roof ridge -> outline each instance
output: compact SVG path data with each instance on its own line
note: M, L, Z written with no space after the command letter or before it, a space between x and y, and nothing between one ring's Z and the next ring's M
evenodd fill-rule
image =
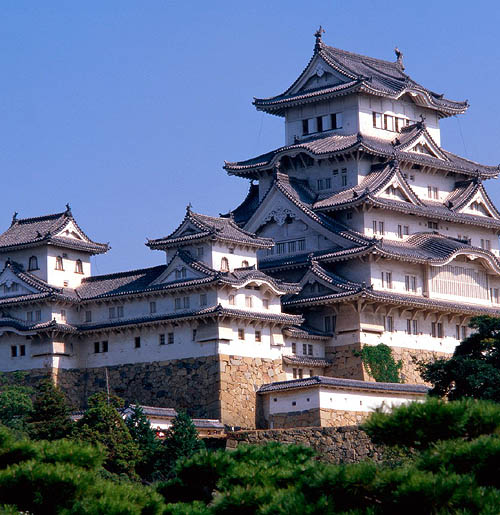
M128 275L137 274L142 272L147 273L145 272L152 271L158 269L164 268L168 265L163 264L161 265L157 265L140 269L134 269L127 271L116 272L108 274L98 275L89 276L82 279L81 284L92 282L96 280L101 280L110 278L111 279L113 278L124 277Z

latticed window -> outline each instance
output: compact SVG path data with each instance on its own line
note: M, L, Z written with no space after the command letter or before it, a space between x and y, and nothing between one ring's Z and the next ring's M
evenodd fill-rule
M83 274L83 268L82 261L79 259L77 259L75 263L75 273L82 274Z
M229 270L229 262L227 258L225 257L224 256L221 260L221 271L224 272L228 272Z
M29 263L28 270L30 271L34 270L38 270L38 260L36 256L31 256L29 259Z
M437 268L431 268L431 290L436 293L456 296L464 298L468 298L483 299L487 300L489 296L487 275L485 271L478 270L471 268L467 268L463 266L447 265Z
M62 256L58 256L56 257L55 268L57 270L64 270L63 265L63 260Z

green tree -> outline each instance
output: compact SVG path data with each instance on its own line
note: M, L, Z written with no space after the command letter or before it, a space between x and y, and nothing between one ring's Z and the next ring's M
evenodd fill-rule
M117 397L113 396L109 397L103 393L98 393L88 399L89 407L76 425L74 433L78 439L92 443L99 443L105 448L106 458L103 465L106 470L115 474L126 474L130 477L135 477L135 466L140 457L140 452L138 446L133 440L127 427L118 409L123 408L123 401Z
M165 508L160 496L152 489L128 482L117 483L103 479L100 470L105 454L101 446L67 440L47 441L16 440L11 433L4 428L0 428L0 498L4 506L0 506L1 513L8 513L79 514L89 513L96 514L149 514L154 515L163 513Z
M402 362L400 359L397 363L392 354L392 349L388 346L384 344L379 344L375 346L364 345L360 352L359 350L354 354L360 357L367 372L370 376L374 378L376 382L401 383L400 373L402 366Z
M205 448L204 442L199 439L198 432L191 419L185 411L181 410L174 419L171 427L167 432L165 438L162 442L161 450L157 455L157 468L159 472L159 477L170 477L174 472L174 468L179 459L191 457L196 453Z
M469 326L475 330L472 334L461 342L450 359L439 359L429 363L420 363L420 371L423 379L434 386L429 394L441 397L445 396L450 400L455 400L467 397L490 400L500 402L500 318L494 318L486 316L472 318Z
M55 386L51 378L46 378L39 383L35 396L33 404L33 409L28 420L28 432L31 438L38 440L54 440L67 437L71 433L73 424L70 418L69 408L63 393L59 388Z
M127 418L125 422L128 429L133 440L137 445L140 451L141 455L136 465L136 470L140 477L147 480L151 480L156 469L156 461L161 449L161 443L146 416L141 406L137 403L130 407L131 413Z
M32 411L33 405L31 398L32 389L28 387L16 385L2 385L0 392L0 423L14 430L22 432L26 431L27 426L26 422Z

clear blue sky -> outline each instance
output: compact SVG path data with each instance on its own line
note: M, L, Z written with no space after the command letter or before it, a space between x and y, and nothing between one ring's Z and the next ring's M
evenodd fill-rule
M96 241L111 243L112 251L97 258L94 272L104 273L163 263L163 253L151 251L144 246L145 239L164 236L179 224L189 201L198 212L217 214L237 206L249 188L245 180L227 176L222 169L223 160L243 160L281 145L284 139L283 119L256 112L251 104L252 96L263 97L280 93L295 79L310 58L314 43L313 32L323 24L326 44L393 61L395 44L403 51L407 73L427 87L456 100L468 99L471 105L466 115L442 122L444 148L489 165L500 163L500 109L498 104L500 76L500 5L493 1L457 1L423 2L304 0L235 2L231 1L106 0L66 1L3 0L0 5L1 77L0 88L0 167L2 175L2 200L0 204L0 231L7 229L14 211L23 217L62 211L67 201L84 230ZM488 189L500 205L500 185L492 182Z

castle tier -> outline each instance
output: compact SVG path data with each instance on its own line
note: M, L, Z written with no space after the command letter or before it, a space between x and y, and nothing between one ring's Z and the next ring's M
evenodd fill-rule
M148 248L165 252L164 265L101 276L91 276L90 255L107 251L109 246L92 242L79 227L68 208L64 213L22 220L14 217L11 227L0 236L0 333L0 367L5 373L24 369L32 380L50 371L75 403L83 403L90 393L107 388L130 401L153 406L188 409L193 416L220 419L224 424L248 427L265 426L335 425L358 422L376 407L422 399L426 392L414 361L452 353L458 342L468 334L471 316L500 313L500 216L482 183L497 176L500 168L481 165L446 151L440 145L440 119L465 112L468 103L449 100L418 84L405 73L401 51L393 63L327 47L319 30L312 58L300 75L284 93L268 99L254 99L255 108L285 119L285 146L246 161L224 163L227 173L251 180L248 196L231 213L217 218L196 213L188 206L184 219L169 236L147 240ZM403 384L375 383L367 373L356 350L380 343L391 346L395 358L403 360Z

